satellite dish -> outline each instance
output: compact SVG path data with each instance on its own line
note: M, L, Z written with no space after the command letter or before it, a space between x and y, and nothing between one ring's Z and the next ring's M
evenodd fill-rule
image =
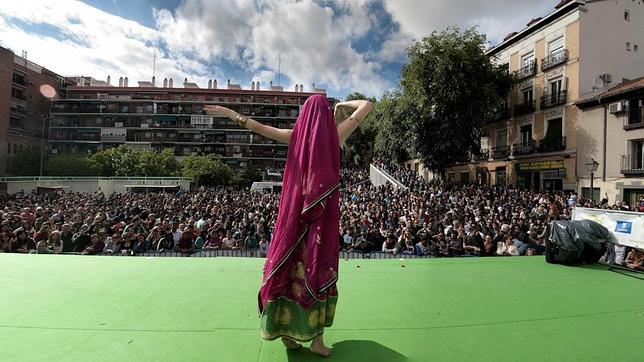
M47 84L44 84L40 86L39 90L41 94L45 97L49 99L53 99L56 95L56 91L52 86Z

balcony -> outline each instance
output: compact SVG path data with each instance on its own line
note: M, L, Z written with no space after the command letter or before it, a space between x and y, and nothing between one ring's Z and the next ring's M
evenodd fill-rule
M623 155L621 159L621 173L626 176L644 176L644 161L641 157L637 157L634 155Z
M479 154L474 154L473 156L473 160L476 161L484 161L489 159L490 158L489 155L490 155L488 150L481 150Z
M522 103L516 104L514 107L514 115L517 116L534 112L536 109L535 102L536 104L535 100L530 100L530 101Z
M496 147L492 147L492 158L495 159L500 159L507 158L509 155L509 147L507 146L498 146Z
M525 78L532 76L537 73L536 72L536 61L532 60L526 64L521 67L516 73L518 78L520 79Z
M566 149L566 137L555 137L554 138L544 139L540 140L538 150L540 152L552 152L561 151Z
M562 49L555 52L551 53L548 57L542 58L541 66L541 70L544 71L551 68L564 63L568 60L568 49Z
M540 105L541 109L544 109L556 106L565 104L567 101L567 90L562 90L555 93L547 93L542 96Z
M27 109L27 102L18 98L12 97L11 100L11 104L10 111L13 115L17 115L18 116L23 117L26 115Z
M535 152L535 141L533 140L528 141L530 142L524 143L517 143L513 144L512 149L512 155L515 156L531 154Z

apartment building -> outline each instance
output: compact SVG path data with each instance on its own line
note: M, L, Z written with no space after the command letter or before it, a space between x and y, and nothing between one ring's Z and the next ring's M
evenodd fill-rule
M134 148L155 151L171 148L179 159L188 155L217 154L232 168L244 168L253 165L263 169L285 167L288 145L276 142L237 126L231 120L203 114L203 106L213 104L226 106L265 124L280 128L293 128L301 106L309 96L316 93L325 93L325 89L313 88L312 92L304 92L302 85L297 85L293 91L284 91L282 87L269 84L268 89L261 89L260 83L252 82L250 91L228 81L223 88L218 88L216 80L210 80L207 88L200 88L185 78L181 87L174 87L173 79L166 79L157 87L154 80L138 82L138 86L130 86L128 78L120 78L118 86L111 86L109 80L103 84L82 77L74 80L81 85L67 87L65 95L53 103L49 142L51 153L91 153L124 144Z
M596 201L606 197L612 202L624 201L633 207L644 195L644 68L641 78L625 81L605 91L576 103L580 110L584 130L590 141L578 143L578 151L580 161L577 166L577 173L580 177L579 184L579 192L586 196L590 196L590 188L592 182L593 192L592 196ZM591 171L593 178L591 182Z
M11 50L0 47L0 175L6 175L8 163L15 156L19 156L21 151L28 149L38 149L47 147L43 140L47 138L47 122L50 106L50 100L41 94L40 87L45 84L49 85L60 91L65 84L65 78L28 60L25 52L20 56L14 54Z
M481 155L473 157L472 161L456 165L450 169L448 175L456 181L507 184L537 190L577 190L579 178L587 175L579 173L579 165L587 162L587 155L579 152L581 145L598 141L588 131L575 104L578 100L588 98L626 79L640 76L644 67L644 54L640 49L644 40L644 4L640 1L626 0L560 1L552 12L545 16L533 19L522 30L508 34L502 42L488 50L487 54L516 74L519 80L509 99L500 106L496 118L486 126L487 136L481 140Z

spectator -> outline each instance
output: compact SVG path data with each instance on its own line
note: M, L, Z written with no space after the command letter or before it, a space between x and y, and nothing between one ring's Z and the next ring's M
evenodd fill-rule
M62 253L64 248L63 242L61 238L60 237L60 232L56 230L56 231L51 232L47 241L47 245L48 249L51 253L58 254Z

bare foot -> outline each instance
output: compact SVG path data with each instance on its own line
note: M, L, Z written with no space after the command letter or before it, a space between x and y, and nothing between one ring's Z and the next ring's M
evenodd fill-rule
M331 349L324 345L322 335L317 335L319 336L315 337L311 344L309 348L310 351L319 355L323 357L327 357L331 355Z
M302 346L302 345L289 338L283 337L281 338L284 345L290 350L299 350Z

